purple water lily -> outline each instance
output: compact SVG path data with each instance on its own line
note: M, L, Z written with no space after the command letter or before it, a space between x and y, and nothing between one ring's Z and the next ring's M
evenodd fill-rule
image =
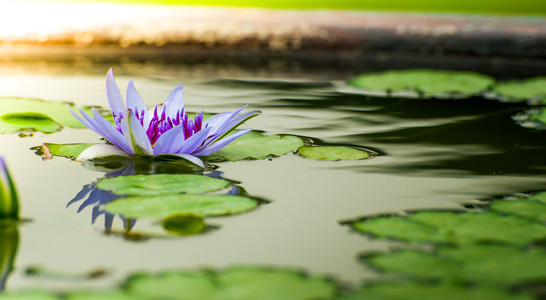
M111 155L128 155L145 156L176 155L201 166L205 164L196 156L207 156L219 150L237 138L249 132L250 129L241 130L229 135L231 131L247 120L259 114L261 111L253 111L238 115L247 105L233 112L225 112L217 114L205 120L203 110L193 118L190 118L185 110L182 85L175 88L168 96L163 105L157 105L149 111L134 86L132 78L128 83L125 106L119 89L115 81L112 69L106 75L106 84L107 96L114 120L115 126L106 120L97 110L93 109L93 118L80 109L81 116L76 113L69 107L73 115L87 127L101 135L112 144L98 151L104 151ZM83 153L79 156L84 157L89 154ZM89 150L94 153L93 145Z

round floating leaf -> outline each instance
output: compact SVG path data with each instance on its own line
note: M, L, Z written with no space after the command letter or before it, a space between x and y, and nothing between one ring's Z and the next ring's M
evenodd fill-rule
M320 160L359 160L367 158L371 155L366 151L348 147L342 146L305 146L299 148L298 151L302 157Z
M506 300L530 300L534 298L526 295L517 295L509 293L508 291L497 288L477 287L470 287L446 283L433 285L429 284L410 282L404 283L390 282L384 282L365 286L352 294L339 298L339 300L382 300L386 299L395 300L458 300L462 299L469 300L481 300L485 299Z
M529 196L527 199L535 201L538 201L543 203L546 204L546 192L542 192L540 193L539 193Z
M368 264L385 272L401 274L422 279L442 279L442 281L456 281L471 282L479 284L510 285L517 285L532 282L538 282L546 280L546 253L543 249L537 248L529 250L525 250L508 246L496 245L469 245L464 247L440 248L433 253L414 250L401 250L390 253L372 255L364 259Z
M231 195L206 195L172 194L170 195L146 196L127 197L118 199L105 205L105 209L111 213L118 213L127 218L156 217L160 218L177 213L190 213L202 216L209 216L233 214L247 211L257 207L256 201L246 197Z
M208 160L213 161L238 161L249 158L260 159L264 159L270 156L281 156L295 150L304 145L303 140L295 136L286 135L282 136L278 135L264 136L256 132L250 132L233 141L225 147L208 157Z
M162 222L163 227L168 233L176 235L189 235L198 234L206 231L207 227L202 217L192 214L176 214L168 216Z
M138 295L130 295L119 290L107 290L101 291L97 290L79 291L69 293L66 299L69 300L95 300L99 299L118 300L148 300L148 298L141 297Z
M493 200L490 207L491 210L494 211L507 214L512 214L532 219L538 221L542 222L546 221L546 204L537 201L533 201L525 200L520 199L511 201L507 200Z
M242 300L279 300L330 299L335 295L337 288L335 284L320 276L309 276L293 270L273 269L268 269L257 267L237 267L218 272L207 272L203 271L189 272L168 272L157 275L142 274L129 279L125 285L129 293L146 296L151 299L177 299L182 300L189 299Z
M95 144L93 143L83 143L67 144L63 144L45 143L41 146L31 148L38 151L36 153L39 155L45 155L44 150L49 152L52 156L57 156L71 158L76 157L84 150ZM44 149L45 146L48 149Z
M439 211L433 212L419 212L407 217L378 217L353 223L354 228L358 231L371 234L378 237L400 239L415 242L426 242L456 244L463 244L487 241L501 242L521 245L546 238L546 225L513 215L505 216L491 212L479 213L468 212L462 213Z
M154 174L152 175L142 175L120 176L112 178L104 178L96 183L98 188L104 190L110 190L119 195L157 195L166 194L189 193L202 193L220 190L228 186L229 182L225 180L213 178L205 176L186 174Z
M520 81L513 81L501 82L493 87L493 92L495 92L497 97L503 100L514 101L522 100L539 99L546 100L546 76L540 76Z
M415 69L412 70L397 70L378 73L363 74L353 78L349 82L350 84L371 91L385 91L386 94L393 94L397 96L404 96L403 94L397 95L398 92L413 91L426 98L433 97L454 97L458 98L467 97L481 93L495 83L493 78L474 72Z
M0 133L10 133L19 131L25 129L30 129L50 133L60 130L61 126L66 126L74 128L85 128L85 126L72 116L67 107L67 103L55 101L45 101L37 99L23 98L0 97ZM92 112L90 108L84 107L83 110L89 113Z

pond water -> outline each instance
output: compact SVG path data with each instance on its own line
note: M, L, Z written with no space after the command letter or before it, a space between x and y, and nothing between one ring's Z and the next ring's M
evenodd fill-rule
M314 274L328 274L341 281L354 284L376 276L376 272L365 267L356 258L362 251L383 250L393 246L395 242L371 239L350 229L342 222L365 216L428 208L462 209L465 205L500 195L543 190L546 186L544 174L546 142L543 132L521 127L511 117L528 108L525 104L511 104L477 98L462 100L426 100L368 97L343 88L343 82L296 80L276 80L208 78L191 78L171 72L163 77L161 67L148 74L134 75L135 84L147 105L160 104L171 90L180 83L184 84L185 100L189 110L211 112L233 111L245 104L264 113L243 125L270 134L286 134L310 137L329 143L361 146L377 153L373 158L355 161L319 161L288 154L278 158L216 163L224 177L239 181L249 194L270 201L249 212L237 215L209 218L206 222L219 227L205 234L175 238L154 238L137 241L125 239L120 235L104 233L103 215L92 225L92 206L77 212L80 202L67 207L67 203L86 185L102 177L105 173L84 168L80 163L59 157L44 161L29 148L46 143L99 142L99 137L88 129L66 129L54 134L34 133L32 137L21 138L16 134L0 135L1 152L6 158L19 190L23 217L32 220L19 226L20 239L14 270L7 280L7 291L39 286L49 288L109 287L117 285L124 277L137 270L156 271L172 269L222 268L235 265L257 265L294 267ZM0 95L70 101L80 105L107 105L103 75L80 73L76 75L19 73L15 75L0 74ZM155 222L136 222L135 231L156 227ZM116 78L120 87L125 87L130 74L118 74ZM83 275L104 268L105 275L92 279ZM122 219L116 217L113 228L123 229ZM28 273L29 269L41 269L39 277Z

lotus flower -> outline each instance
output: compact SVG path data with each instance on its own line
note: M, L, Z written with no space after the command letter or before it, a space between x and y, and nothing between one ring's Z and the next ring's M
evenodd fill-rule
M196 156L207 156L219 150L237 138L249 132L250 129L241 130L229 135L228 134L238 126L247 120L259 114L259 111L253 111L238 115L247 105L233 112L225 112L217 114L205 120L202 111L193 118L190 118L185 110L182 85L175 88L168 96L163 105L157 105L149 111L134 86L132 78L128 84L125 106L119 89L115 81L112 69L106 75L106 84L107 96L114 121L114 126L103 117L97 110L93 109L93 118L80 109L81 116L68 107L74 116L87 127L101 135L113 145L92 146L80 154L79 159L87 157L98 152L114 155L157 156L162 155L176 155L203 167L203 162Z

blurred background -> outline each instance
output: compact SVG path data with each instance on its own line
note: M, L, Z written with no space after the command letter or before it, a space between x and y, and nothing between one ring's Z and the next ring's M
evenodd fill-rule
M498 77L513 73L517 77L543 73L546 56L546 2L538 0L503 1L424 1L358 1L354 0L302 1L256 1L240 0L232 2L183 0L167 1L125 0L109 1L20 1L0 0L0 68L5 72L60 72L102 73L111 66L133 75L148 72L159 64L167 77L169 68L176 72L185 72L198 77L231 77L304 78L329 80L343 78L363 72L395 68L399 69L421 67L432 68L478 70Z

